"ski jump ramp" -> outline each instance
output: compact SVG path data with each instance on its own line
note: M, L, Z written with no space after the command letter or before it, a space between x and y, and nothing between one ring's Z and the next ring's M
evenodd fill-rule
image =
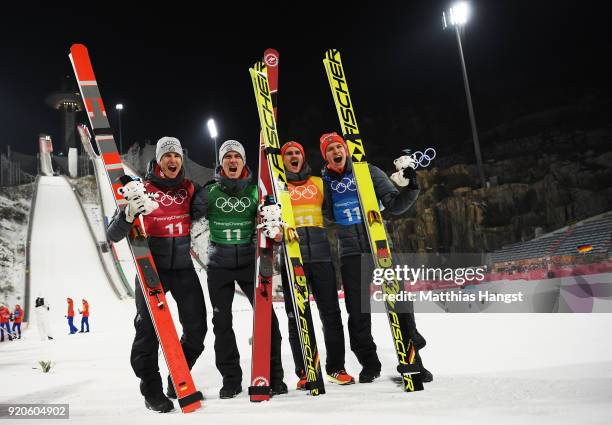
M99 258L96 245L93 241L86 219L68 181L62 177L41 176L39 180L31 234L30 257L30 308L34 306L34 300L38 297L44 297L57 315L60 311L66 311L68 297L73 298L75 305L75 313L81 304L81 299L94 300L91 307L100 301L118 301ZM32 310L30 316L32 321L37 320Z
M52 165L51 154L53 151L51 137L47 135L39 135L39 157L41 174L47 176L52 176L54 173Z

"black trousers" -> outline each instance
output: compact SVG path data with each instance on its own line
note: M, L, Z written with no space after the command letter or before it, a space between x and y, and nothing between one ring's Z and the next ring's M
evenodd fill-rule
M175 271L158 271L165 293L170 292L177 304L180 322L184 330L180 340L190 370L204 349L204 339L207 331L206 316L206 310L202 288L198 277L194 269L186 269ZM136 333L132 346L131 357L131 365L137 377L141 379L141 393L146 396L156 394L162 391L162 381L159 373L158 358L158 352L159 344L140 285L137 280L135 287L135 300L137 313L134 322Z
M233 319L232 308L236 282L248 298L249 302L253 305L255 272L254 265L239 269L208 268L208 284L211 303L213 307L213 331L215 335L215 348L216 365L223 378L223 385L235 386L242 382L242 371L240 365L240 357L232 324ZM281 359L281 337L277 316L272 311L271 350L270 380L272 385L281 381L284 377Z
M304 269L309 288L315 298L323 328L324 339L327 353L326 360L326 373L334 373L345 366L345 341L336 285L335 272L332 262L304 263ZM286 270L283 266L281 273L285 305L285 309L289 318L288 325L289 341L294 360L296 374L305 369L299 335Z
M348 327L351 351L353 351L361 365L369 369L380 370L381 365L376 352L376 345L373 340L371 331L370 296L370 282L362 282L362 276L370 276L374 266L370 256L355 255L341 258L341 268L342 282L345 294L345 302L348 314ZM413 311L410 304L405 307L406 312L399 313L398 317L401 328L407 330L408 335L413 341L417 350L425 346L426 342L423 336L418 332ZM417 361L421 362L417 352ZM362 261L367 261L363 265Z

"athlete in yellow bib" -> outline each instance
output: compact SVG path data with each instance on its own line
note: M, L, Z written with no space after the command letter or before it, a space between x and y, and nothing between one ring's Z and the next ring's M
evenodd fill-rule
M345 360L345 343L334 270L331 260L331 253L327 236L324 226L322 210L324 202L323 184L320 177L312 176L310 167L305 161L304 149L299 143L291 141L284 144L281 150L286 173L293 211L298 234L304 269L310 288L315 298L322 323L327 354L325 367L329 381L342 385L353 384L355 379L346 372L344 364ZM299 378L297 389L306 389L307 380L304 371L304 365L287 276L283 269L282 278L286 310L289 318L289 340L295 364L296 373Z

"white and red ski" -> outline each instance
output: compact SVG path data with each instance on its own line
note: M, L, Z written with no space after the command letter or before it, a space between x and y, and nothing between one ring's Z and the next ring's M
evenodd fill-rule
M161 282L149 248L145 231L140 219L136 219L128 238L142 291L147 302L148 309L174 385L180 407L184 413L193 412L201 407L202 393L197 391L194 383L169 310ZM102 159L115 196L118 208L125 208L127 202L119 192L120 188L131 180L125 173L102 100L87 48L81 44L73 44L70 50L70 57L82 97L95 138L99 153Z

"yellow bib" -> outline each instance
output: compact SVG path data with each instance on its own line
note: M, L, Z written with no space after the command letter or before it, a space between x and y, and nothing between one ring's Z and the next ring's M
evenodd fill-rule
M323 227L322 205L324 200L322 178L311 175L302 185L297 185L291 182L288 183L296 227Z

